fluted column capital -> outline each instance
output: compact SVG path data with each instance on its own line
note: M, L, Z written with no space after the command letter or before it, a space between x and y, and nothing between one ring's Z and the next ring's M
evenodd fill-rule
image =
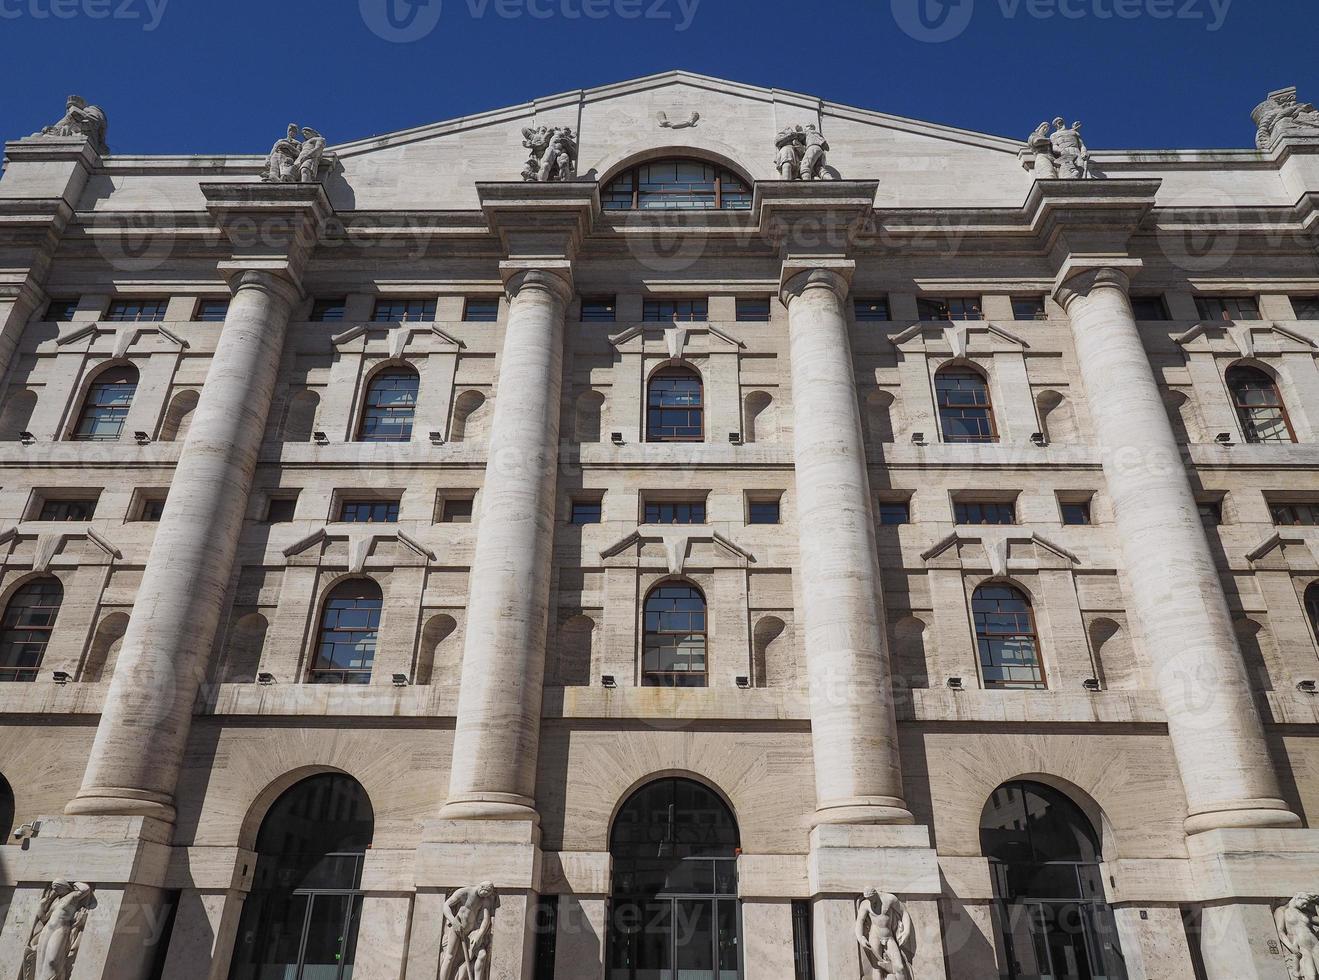
M1066 259L1055 279L1053 294L1056 301L1065 309L1078 298L1087 296L1094 290L1100 288L1117 288L1127 295L1132 280L1143 267L1143 259L1124 256L1073 256Z
M781 276L780 297L785 306L790 306L792 301L811 289L826 288L833 292L840 303L844 302L850 293L852 277L855 271L855 262L843 258L812 263L785 262Z

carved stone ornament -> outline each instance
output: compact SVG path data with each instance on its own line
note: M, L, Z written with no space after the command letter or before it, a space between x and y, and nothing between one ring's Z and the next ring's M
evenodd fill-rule
M105 113L100 107L89 105L86 100L76 95L71 95L67 98L65 115L55 124L43 128L39 133L33 134L32 138L50 137L61 138L86 138L99 154L109 154L109 149L106 140L108 121Z
M71 976L81 937L88 914L96 905L93 887L87 883L57 879L44 892L24 955L18 980L67 980Z
M827 154L830 149L828 142L813 123L803 127L799 125L786 128L777 135L775 143L777 150L775 165L781 179L810 181L827 179L831 176L827 168Z
M1319 976L1319 894L1300 894L1274 912L1275 923L1284 949L1287 966L1293 980L1316 980Z
M1259 149L1267 150L1289 139L1319 139L1319 113L1312 104L1297 102L1297 88L1292 87L1270 93L1266 101L1260 104L1251 114L1257 128L1256 144Z
M457 889L447 899L443 907L444 920L438 980L490 980L494 918L495 912L499 907L499 896L492 882L486 881L474 886Z
M858 909L854 935L861 948L865 971L860 980L913 980L913 964L917 951L914 923L904 904L894 895L880 892L873 888L866 891Z
M687 119L679 121L671 121L666 112L661 110L657 114L657 120L661 128L672 129L682 129L694 127L701 120L701 114L696 111L691 112Z
M1052 124L1054 132L1050 133L1050 122L1042 122L1027 140L1027 146L1020 154L1023 166L1032 172L1036 179L1087 179L1093 176L1090 166L1090 153L1080 133L1082 123L1075 122L1068 126L1063 117L1056 117Z
M521 130L524 137L523 146L529 150L529 157L521 175L526 182L548 182L573 180L577 174L578 144L572 128L540 126Z
M269 183L316 183L319 179L319 170L326 151L327 140L318 132L310 128L301 128L296 124L290 124L286 136L275 143L267 157L267 164L262 176L263 181Z

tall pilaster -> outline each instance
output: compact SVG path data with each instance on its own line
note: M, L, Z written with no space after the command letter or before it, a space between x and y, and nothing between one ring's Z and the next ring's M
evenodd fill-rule
M1117 527L1134 610L1154 664L1156 681L1188 803L1187 832L1193 834L1225 828L1297 827L1300 822L1281 797L1219 574L1199 517L1193 491L1130 305L1128 272L1140 266L1136 259L1068 260L1058 278L1057 296L1070 318L1079 363Z

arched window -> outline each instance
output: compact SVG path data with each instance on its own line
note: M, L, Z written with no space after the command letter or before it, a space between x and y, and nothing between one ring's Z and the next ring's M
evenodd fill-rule
M1021 781L1004 784L993 792L982 814L980 832L982 854L989 859L995 894L994 912L1006 964L1005 980L1032 980L1042 977L1095 980L1127 980L1113 914L1105 902L1099 836L1083 811L1060 791L1041 783Z
M695 211L718 210L750 210L752 202L752 193L747 183L727 169L704 161L689 159L667 159L645 163L620 175L610 183L602 196L603 208L610 211L681 210Z
M380 372L372 380L368 388L359 433L359 442L407 442L411 440L419 387L419 374L410 368L392 368Z
M704 440L703 397L703 382L696 372L686 368L674 367L660 370L651 379L648 392L648 442L699 442Z
M984 377L974 370L963 368L951 368L939 371L934 379L943 441L950 443L986 443L998 441L989 387Z
M381 589L370 579L354 579L339 585L327 596L322 616L315 659L309 675L313 683L366 684L370 682L383 603Z
M1008 585L985 585L974 591L972 607L984 687L1004 689L1041 689L1047 686L1030 602L1020 590Z
M643 686L672 687L705 687L708 683L706 650L707 610L704 597L698 589L683 583L669 583L657 587L648 595L644 607Z
M0 627L0 681L35 682L62 603L63 590L59 581L51 576L29 582L14 593L7 606Z
M356 780L340 774L324 774L303 780L278 799L263 821L257 840L257 859L251 892L244 903L229 980L264 980L275 976L351 980L363 900L361 885L363 861L374 835L374 813L366 792Z
M74 431L73 438L80 441L114 441L120 437L137 388L139 375L135 368L124 365L110 368L98 375L89 388L79 419Z
M1228 370L1226 378L1245 438L1250 443L1283 443L1296 441L1281 395L1273 378L1258 369L1245 366L1237 366Z
M688 779L668 778L644 786L627 801L615 819L610 842L613 872L607 976L612 980L644 980L663 977L732 978L740 977L737 857L741 839L734 815L722 799L709 788Z

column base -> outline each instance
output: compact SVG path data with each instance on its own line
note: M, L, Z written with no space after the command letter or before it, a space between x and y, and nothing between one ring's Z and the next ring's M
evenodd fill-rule
M441 820L456 821L468 820L515 821L528 821L539 827L539 815L531 798L509 794L475 794L468 796L452 796L442 808L439 815Z
M143 817L173 825L176 818L176 810L172 796L146 791L113 787L103 787L87 794L80 794L66 805L65 812L69 816L112 817Z
M912 825L915 821L913 814L908 810L904 801L895 797L858 797L854 798L825 801L819 804L812 820L813 828L828 825Z
M1301 820L1284 801L1276 799L1239 800L1212 810L1199 812L1189 815L1184 824L1187 835L1195 835L1215 830L1236 829L1296 829L1302 826Z

